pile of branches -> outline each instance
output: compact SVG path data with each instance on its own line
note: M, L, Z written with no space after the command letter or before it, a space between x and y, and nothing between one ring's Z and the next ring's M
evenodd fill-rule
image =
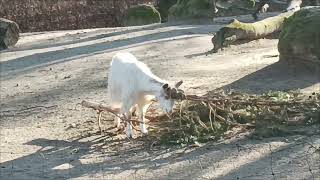
M165 122L161 122L161 128L154 131L161 134L160 141L164 143L183 144L198 142L205 142L211 140L218 140L222 138L230 138L240 133L251 132L258 137L262 137L281 136L290 133L290 127L297 127L301 125L308 125L320 123L320 93L313 93L309 96L295 92L289 92L277 91L259 95L251 95L243 93L239 93L233 92L227 93L221 91L217 92L211 92L204 96L188 95L186 100L181 102L178 110L173 113L172 117Z
M301 127L301 125L311 125L316 123L320 123L320 93L312 93L310 96L296 92L291 92L275 91L260 95L253 95L242 93L233 92L215 91L202 96L192 95L187 95L185 100L178 103L174 111L170 116L154 113L147 115L150 120L149 127L150 131L149 137L155 137L162 144L187 144L199 142L206 142L212 140L218 140L233 137L240 133L250 132L259 137L282 136L290 133L290 127ZM100 112L105 111L116 114L116 110L111 109L101 104L97 104L83 101L82 105L92 108ZM138 122L133 119L133 124ZM101 117L100 113L99 122Z

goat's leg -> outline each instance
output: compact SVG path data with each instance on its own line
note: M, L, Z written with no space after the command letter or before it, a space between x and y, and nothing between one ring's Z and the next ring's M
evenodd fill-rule
M152 103L150 103L148 104L140 105L138 106L139 110L139 120L141 121L140 124L140 129L143 134L147 134L148 132L148 131L145 124L145 116L144 118L146 111L147 113L147 110Z
M121 125L121 118L119 117L123 116L124 111L123 113L122 111L122 114L117 114L120 116L115 116L114 121L114 126L118 129L120 129ZM134 108L133 106L130 110L130 114L133 115L135 113L136 109L135 105Z
M121 119L117 116L115 116L114 119L114 125L118 130L120 127L121 123Z
M135 104L130 101L127 100L130 100L130 97L126 98L125 98L121 101L123 102L127 102L122 106L121 110L121 114L123 114L123 115L126 120L126 133L128 138L132 138L133 136L133 129L131 121L132 114L132 110L134 105Z
M124 114L124 118L127 120L126 125L126 134L128 138L132 138L133 136L133 130L131 120L131 113L129 110L128 112Z

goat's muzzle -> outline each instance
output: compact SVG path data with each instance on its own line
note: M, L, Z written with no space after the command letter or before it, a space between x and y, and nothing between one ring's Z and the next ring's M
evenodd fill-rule
M170 92L170 95L171 99L182 100L186 99L186 97L184 91L180 89L172 88Z

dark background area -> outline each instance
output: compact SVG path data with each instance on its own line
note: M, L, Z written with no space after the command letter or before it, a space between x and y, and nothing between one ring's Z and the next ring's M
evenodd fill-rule
M129 7L142 3L149 3L154 4L156 0L0 0L0 17L8 19L17 22L22 32L36 32L43 31L62 30L83 29L90 28L113 27L122 26L122 19L125 14L125 10Z

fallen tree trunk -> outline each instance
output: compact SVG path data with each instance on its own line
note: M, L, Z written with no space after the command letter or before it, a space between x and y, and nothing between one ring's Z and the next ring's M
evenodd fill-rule
M19 26L15 22L2 18L0 18L0 50L3 49L7 49L7 48L16 44L19 38Z
M212 41L214 48L207 53L214 53L223 48L235 42L235 41L244 40L253 40L265 37L269 35L280 31L282 27L284 20L292 15L293 15L294 11L290 11L288 12L282 13L274 17L267 18L263 20L257 22L251 23L244 23L239 21L235 19L232 20L232 22L224 27L222 27L219 31L215 33L213 39L212 37Z

